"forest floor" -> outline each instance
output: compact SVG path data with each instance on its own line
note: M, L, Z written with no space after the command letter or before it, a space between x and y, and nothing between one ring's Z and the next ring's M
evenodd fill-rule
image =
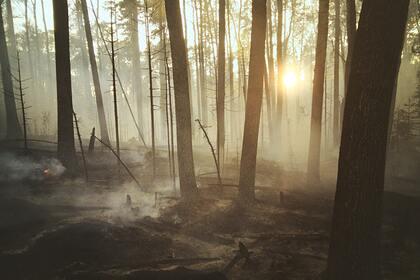
M133 183L119 183L109 180L106 184L100 180L86 184L80 179L55 179L39 182L30 182L3 183L0 191L0 279L7 279L275 279L296 280L317 279L326 266L329 233L334 193L334 167L329 168L331 174L326 174L322 184L317 186L307 186L302 173L282 170L271 162L261 161L258 166L256 202L248 206L242 206L236 202L237 189L233 186L236 179L225 179L224 184L231 184L224 188L222 196L215 191L215 177L199 176L200 200L186 205L174 196L170 182L167 178L159 178L142 193ZM395 192L395 188L385 193L385 201L383 235L383 270L385 279L394 280L420 279L420 219L420 196L415 193L406 194ZM248 260L243 259L227 271L223 270L238 253L239 242L245 245L251 255ZM392 185L405 185L404 190L416 190L412 183L396 178ZM226 167L226 177L236 169L233 164ZM131 203L126 201L129 194Z

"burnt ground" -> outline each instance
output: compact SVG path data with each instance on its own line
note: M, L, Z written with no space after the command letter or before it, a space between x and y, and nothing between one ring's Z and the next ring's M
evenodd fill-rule
M105 185L101 180L87 184L79 179L60 179L38 182L28 182L2 183L0 198L0 279L7 279L291 279L317 279L326 266L329 230L333 201L334 179L325 179L321 186L307 186L301 173L282 170L270 162L260 162L257 181L257 202L248 206L242 206L235 201L237 190L233 185L225 187L222 195L217 194L213 185L216 181L214 177L200 177L200 200L192 204L185 204L174 195L168 181L162 178L155 181L154 187L149 182L144 193L132 184L112 181ZM393 188L385 194L385 201L383 235L383 270L385 279L420 279L420 218L420 197L396 192L396 186L404 185L406 190L419 185L397 177L391 180ZM250 251L250 259L241 260L225 275L221 272L237 253L239 241ZM126 194L131 195L132 205L126 205ZM235 182L235 175L231 180L225 179L226 185ZM280 202L280 191L283 197Z

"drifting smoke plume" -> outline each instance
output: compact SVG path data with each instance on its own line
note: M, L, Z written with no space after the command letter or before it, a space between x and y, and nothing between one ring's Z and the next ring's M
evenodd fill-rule
M0 153L0 181L13 181L30 180L39 181L44 179L50 176L59 176L65 172L65 168L60 161L54 158L42 158L38 160L25 156L20 156L10 153Z

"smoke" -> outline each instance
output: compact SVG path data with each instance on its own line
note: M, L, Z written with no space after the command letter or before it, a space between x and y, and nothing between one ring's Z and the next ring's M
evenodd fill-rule
M65 170L65 168L60 161L54 158L42 158L38 160L27 156L21 156L6 152L2 152L4 153L0 153L0 181L15 181L30 180L39 181L43 180L47 177L52 176L59 176L63 174Z

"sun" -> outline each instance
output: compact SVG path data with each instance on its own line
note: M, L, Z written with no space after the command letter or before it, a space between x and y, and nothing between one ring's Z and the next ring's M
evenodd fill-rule
M296 84L297 80L296 74L294 72L290 71L289 71L284 74L283 79L284 85L288 88L292 87Z

